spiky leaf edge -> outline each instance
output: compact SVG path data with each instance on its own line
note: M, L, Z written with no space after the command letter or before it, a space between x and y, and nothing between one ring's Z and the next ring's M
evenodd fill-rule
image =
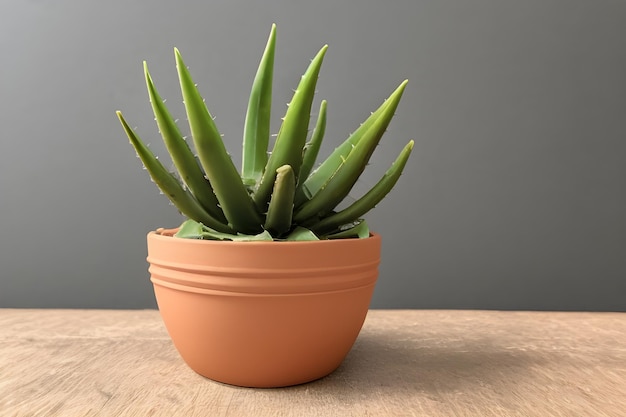
M308 133L308 128L313 98L321 66L328 46L324 45L313 59L302 77L289 105L285 115L259 186L255 193L254 200L256 205L260 212L265 212L269 201L277 169L285 164L291 166L298 182L303 158L303 151Z
M116 113L131 143L135 149L144 166L147 170L152 179L159 188L170 200L178 209L182 214L221 232L230 233L235 232L231 228L223 224L206 212L190 192L183 188L178 179L165 168L152 152L139 137L129 126L120 111Z
M221 207L232 228L246 234L254 234L262 232L261 219L247 190L242 181L238 172L226 150L220 134L185 64L179 51L175 48L175 56L182 94L193 141L202 166L212 185Z
M205 210L213 217L224 223L228 221L219 207L219 203L209 182L202 171L195 157L181 133L155 86L148 69L147 64L144 60L144 73L151 104L160 133L176 168L182 180Z
M337 229L342 225L354 222L375 207L394 187L401 175L410 155L414 145L414 141L412 139L403 149L391 166L377 183L365 194L347 208L325 218L315 225L311 226L311 230L317 234L322 235L329 233Z

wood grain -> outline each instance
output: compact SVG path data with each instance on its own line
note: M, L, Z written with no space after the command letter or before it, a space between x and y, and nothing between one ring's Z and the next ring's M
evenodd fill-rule
M246 389L215 383L192 372L181 360L171 343L156 311L48 310L0 310L0 417L43 416L342 416L567 416L626 417L626 313L566 313L467 311L371 311L360 336L348 358L334 374L315 382L285 389Z

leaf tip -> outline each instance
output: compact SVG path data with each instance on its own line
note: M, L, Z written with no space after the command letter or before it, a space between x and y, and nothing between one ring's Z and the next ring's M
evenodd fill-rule
M176 60L177 66L185 68L184 67L184 63L182 59L182 56L178 48L174 47L175 58Z

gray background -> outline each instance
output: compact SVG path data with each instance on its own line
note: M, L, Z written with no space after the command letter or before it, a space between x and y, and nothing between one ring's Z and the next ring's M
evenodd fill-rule
M385 0L155 1L3 0L0 7L0 307L137 308L155 307L146 269L145 233L160 226L176 226L182 219L148 179L113 114L119 108L157 152L164 156L145 93L141 62L148 60L156 83L177 116L183 117L171 48L180 48L238 164L241 130L250 85L272 21L278 24L273 132L304 67L323 44L330 44L318 86L318 100L328 99L330 109L324 155L348 135L405 78L411 80L396 117L354 195L376 181L408 139L417 139L414 154L395 191L368 216L371 227L384 235L383 261L373 308L457 308L626 310L626 3L622 0Z

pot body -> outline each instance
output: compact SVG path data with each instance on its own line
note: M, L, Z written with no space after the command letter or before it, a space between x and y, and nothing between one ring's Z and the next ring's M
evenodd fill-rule
M278 387L304 383L326 376L337 368L350 350L360 331L367 313L377 278L380 259L381 237L375 234L366 239L352 239L306 242L227 242L184 239L166 236L151 232L148 236L148 252L149 270L161 316L176 348L186 363L196 372L211 379L228 384L251 387Z

